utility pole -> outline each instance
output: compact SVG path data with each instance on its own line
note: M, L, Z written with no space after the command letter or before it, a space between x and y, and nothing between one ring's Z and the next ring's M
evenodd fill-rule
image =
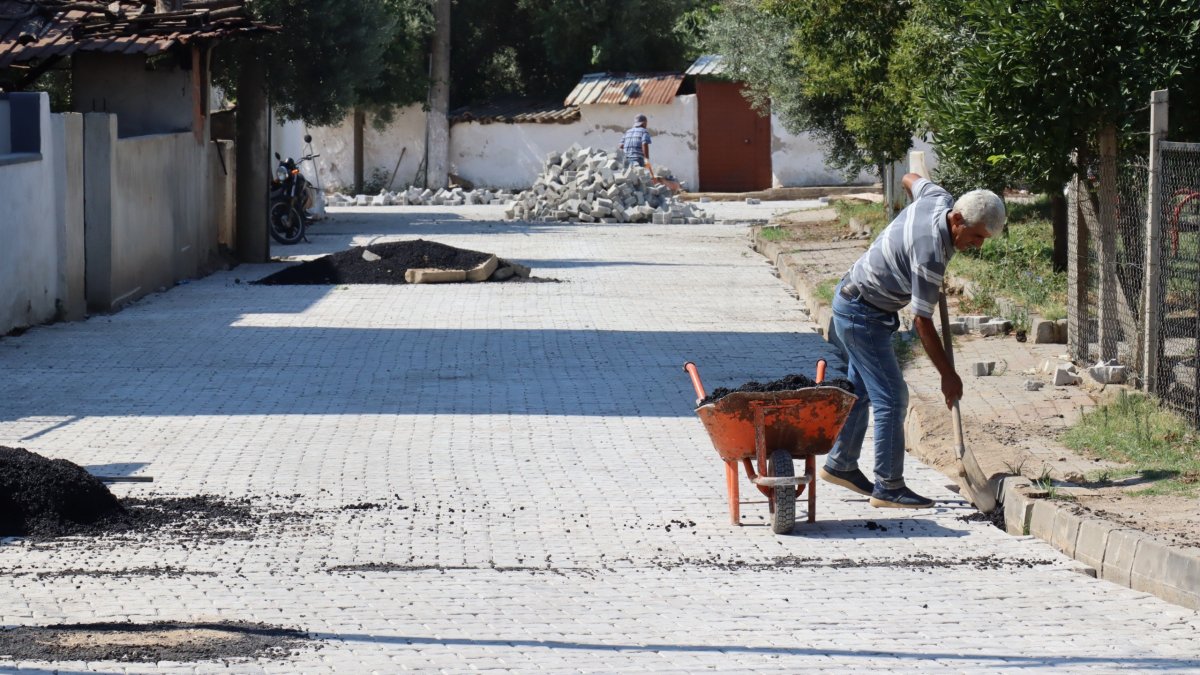
M433 40L430 92L430 109L427 114L426 187L434 190L448 186L449 163L449 123L448 119L450 75L450 34L451 0L434 0L435 32Z

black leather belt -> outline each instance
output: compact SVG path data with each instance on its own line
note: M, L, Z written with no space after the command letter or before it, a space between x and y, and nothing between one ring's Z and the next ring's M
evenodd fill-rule
M863 304L877 311L887 313L891 313L878 307L866 300L857 285L852 281L847 280L842 283L840 292L845 299L853 301L857 299Z

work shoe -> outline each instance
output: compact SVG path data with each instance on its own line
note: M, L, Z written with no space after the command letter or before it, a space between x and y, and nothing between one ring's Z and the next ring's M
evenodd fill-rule
M876 485L869 501L870 505L879 508L906 508L913 509L930 508L934 506L934 501L917 494L907 487L893 488L889 489Z
M875 485L857 468L850 470L839 470L822 467L819 471L820 478L825 481L845 488L865 496L871 496Z

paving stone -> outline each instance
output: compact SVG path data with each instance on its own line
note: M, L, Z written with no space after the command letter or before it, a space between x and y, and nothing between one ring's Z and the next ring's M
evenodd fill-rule
M86 551L8 542L0 547L4 625L116 620L247 620L296 625L323 637L321 647L279 659L215 664L235 673L434 672L1007 672L1186 672L1198 670L1194 611L1071 572L1077 566L1044 542L959 520L965 509L942 475L908 457L905 478L916 491L938 498L939 509L899 513L873 509L858 495L821 484L817 520L784 537L770 534L765 503L743 479L743 528L728 525L721 464L694 412L682 361L694 360L709 388L812 370L817 357L829 360L831 377L845 367L768 264L745 254L746 225L597 225L562 227L500 221L502 206L396 207L337 208L321 235L285 250L303 256L374 241L421 237L521 261L562 282L288 288L234 283L270 273L278 265L244 265L146 299L117 314L50 326L0 341L0 382L21 395L0 398L0 440L91 466L138 466L156 482L113 486L122 495L282 496L281 505L319 513L318 526L273 524L254 538L198 544L153 537L135 546L89 541ZM169 564L198 572L171 576L38 578L84 565L116 570ZM157 672L155 664L0 662L0 672L19 664L41 672ZM391 562L413 567L391 572L337 572L331 566ZM904 607L909 621L880 621L863 607ZM764 603L755 590L786 589L792 601ZM344 505L389 501L405 507L345 511ZM1025 395L1013 379L1000 400ZM985 358L969 343L963 362ZM895 564L926 557L936 566Z

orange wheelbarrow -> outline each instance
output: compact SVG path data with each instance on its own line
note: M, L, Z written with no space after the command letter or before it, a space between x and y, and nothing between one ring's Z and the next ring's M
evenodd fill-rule
M815 457L830 451L857 397L838 387L815 386L803 389L769 392L733 392L712 403L698 407L696 411L709 435L718 454L724 462L731 524L740 525L738 463L742 465L748 478L767 497L771 515L772 530L779 534L789 533L795 525L797 495L808 489L807 521L816 521ZM690 376L699 401L706 397L695 363L687 362L683 368ZM825 360L818 361L816 383L824 381ZM796 476L793 459L804 459L804 474Z

